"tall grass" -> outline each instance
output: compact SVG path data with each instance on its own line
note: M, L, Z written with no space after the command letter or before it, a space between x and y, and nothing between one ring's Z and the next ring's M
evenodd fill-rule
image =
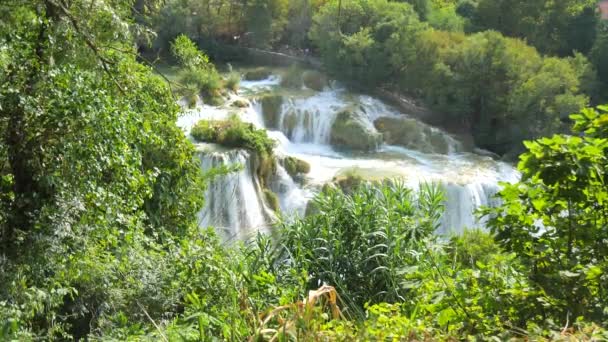
M315 288L325 283L334 285L356 315L362 315L365 302L393 302L402 300L406 290L402 285L402 270L405 266L415 264L415 257L425 248L427 240L432 239L442 213L443 195L436 185L424 185L416 192L409 189L400 181L391 181L376 185L364 184L349 196L337 189L328 189L313 201L318 212L304 220L298 220L282 227L282 242L294 266L309 271L309 288Z

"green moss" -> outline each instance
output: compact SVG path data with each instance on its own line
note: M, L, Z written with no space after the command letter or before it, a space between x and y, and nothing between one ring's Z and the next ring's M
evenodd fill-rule
M310 172L310 164L303 160L293 157L287 157L282 160L282 164L289 175L293 178L300 174L306 174Z
M235 116L227 120L201 120L191 129L191 134L195 140L202 142L216 143L223 146L235 148L244 148L256 152L262 158L272 155L276 142L268 136L266 131L262 129L256 129L252 124L243 122Z
M398 145L429 153L447 153L449 147L445 138L442 132L432 130L430 126L424 125L414 119L406 118L401 118L381 117L374 122L374 125L378 131L383 133L385 142L392 145Z
M368 151L375 150L382 141L382 135L374 130L375 129L361 117L355 113L354 109L348 109L339 113L332 127L330 140L334 146L357 150Z
M321 92L328 83L326 76L321 73L317 71L311 70L307 70L302 74L303 84L308 88L319 91Z
M239 108L245 108L249 106L248 102L246 100L240 99L236 99L238 100L233 101L231 105L231 106Z
M262 187L267 187L272 177L276 172L277 166L276 157L272 154L264 154L262 155L258 155L260 159L258 160L257 165L256 173L260 182L261 182Z
M263 191L266 204L274 211L276 212L280 211L280 205L278 197L274 192L268 189L264 189Z
M266 79L272 75L271 71L265 68L255 68L257 69L250 70L244 73L244 79L248 81L257 81Z
M283 129L285 129L285 132L288 137L291 137L294 130L297 125L298 119L296 113L290 112L284 117L283 124Z
M278 129L278 125L281 108L283 101L283 97L279 95L271 94L263 96L260 100L262 106L263 116L266 127L274 129Z
M302 70L295 64L289 68L282 74L281 85L284 87L289 88L298 89L302 88L303 84Z

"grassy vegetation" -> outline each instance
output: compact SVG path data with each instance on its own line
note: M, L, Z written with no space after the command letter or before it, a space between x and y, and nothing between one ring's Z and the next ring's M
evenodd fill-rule
M265 130L261 129L256 129L252 124L243 122L235 115L229 119L221 121L207 120L201 120L192 128L191 133L195 140L202 142L215 143L223 146L235 148L243 148L255 152L261 156L272 156L276 142L268 136Z
M298 89L302 88L303 84L303 71L298 65L294 64L287 69L282 73L281 78L281 86L288 88Z
M249 70L244 73L244 79L248 81L258 81L266 79L271 76L272 73L269 69L261 67L259 67L252 70Z

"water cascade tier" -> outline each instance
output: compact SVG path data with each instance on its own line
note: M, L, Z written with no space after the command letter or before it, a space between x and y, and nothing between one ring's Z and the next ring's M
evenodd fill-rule
M413 189L418 189L420 184L432 182L441 185L445 195L445 209L440 225L439 234L461 233L466 228L483 227L484 222L477 221L475 211L482 206L494 206L498 204L494 196L500 188L499 182L516 182L520 175L511 165L497 161L473 147L466 149L459 139L393 108L373 97L353 93L335 84L320 91L303 88L299 90L281 88L279 77L273 76L266 80L242 82L240 92L219 108L199 104L179 118L178 125L187 133L196 122L202 119L222 120L236 114L244 121L267 130L269 135L277 141L276 153L279 158L290 156L304 161L310 165L310 172L302 179L295 180L279 165L268 187L278 198L283 217L304 216L307 204L322 187L340 175L355 174L371 181L392 178L400 179ZM215 180L210 184L205 197L206 205L200 214L202 226L214 226L230 237L241 237L269 227L275 217L264 201L264 191L252 167L252 157L247 151L212 148L199 144L202 168L206 170L222 165L243 164L242 171ZM236 100L248 102L248 107L240 108L230 105Z
M261 187L254 171L254 163L248 151L237 149L227 150L212 144L199 145L198 152L203 172L208 172L213 169L227 166L240 165L240 171L229 173L225 175L214 177L209 183L204 197L205 201L204 207L199 214L199 225L205 227L214 226L222 236L227 239L244 237L245 233L252 231L265 231L274 214L267 207L263 201Z

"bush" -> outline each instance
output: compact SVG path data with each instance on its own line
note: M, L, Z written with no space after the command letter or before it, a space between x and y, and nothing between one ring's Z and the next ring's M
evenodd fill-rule
M288 88L299 89L303 86L302 71L298 65L294 64L286 70L282 75L281 82L281 86Z
M231 72L233 73L230 73L225 81L225 88L226 88L235 92L238 90L241 79L239 74L235 72Z
M348 303L351 309L361 313L364 303L370 302L396 301L403 297L408 290L402 286L400 269L408 265L413 265L417 262L410 251L420 250L427 240L431 240L442 212L442 194L433 186L424 187L417 193L396 182L388 182L377 186L363 185L351 195L346 195L337 189L329 188L314 199L315 213L303 219L281 227L281 242L292 257L291 261L296 269L308 271L309 277L309 288L316 288L325 283L335 286L341 295Z
M272 72L269 70L265 68L260 67L255 69L247 71L244 74L244 79L248 81L258 81L266 79L271 76Z
M195 140L202 142L215 143L224 146L234 148L244 148L255 152L262 156L268 156L272 155L276 142L268 136L265 130L261 129L256 129L252 124L243 122L235 116L227 120L201 120L192 128L191 133Z

